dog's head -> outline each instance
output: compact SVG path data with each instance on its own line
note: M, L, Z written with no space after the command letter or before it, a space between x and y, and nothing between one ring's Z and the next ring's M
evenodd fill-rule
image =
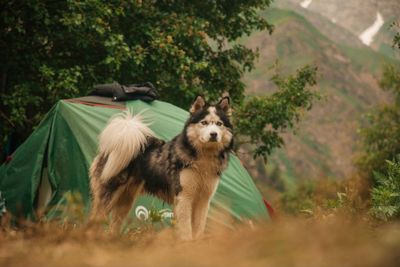
M197 96L190 109L190 117L187 122L186 127L186 135L193 146L197 149L211 149L222 150L231 148L233 143L232 125L230 121L231 112L230 103L230 98L227 96L222 97L218 103L214 105L208 104L202 96Z

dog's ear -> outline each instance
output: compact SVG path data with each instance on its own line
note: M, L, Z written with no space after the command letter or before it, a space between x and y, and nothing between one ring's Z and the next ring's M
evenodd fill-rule
M224 95L218 103L217 105L222 109L227 116L231 116L232 112L232 110L230 106L230 99L229 95Z
M203 96L199 95L200 96L197 96L191 107L189 111L190 111L191 115L192 114L204 108L206 104L206 102Z

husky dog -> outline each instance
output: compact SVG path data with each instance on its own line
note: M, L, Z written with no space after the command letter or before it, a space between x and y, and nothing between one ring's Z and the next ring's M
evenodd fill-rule
M209 105L202 96L198 96L190 108L190 116L186 122L183 131L169 142L165 142L155 137L153 133L141 119L140 115L132 116L128 111L122 116L113 118L100 135L98 154L95 158L90 168L91 189L93 199L91 215L92 221L112 213L111 230L119 230L122 222L131 208L137 196L142 193L154 195L173 206L178 233L181 239L187 240L199 238L204 232L210 201L217 188L221 173L227 166L229 153L233 145L232 125L229 119L231 112L229 97L225 96L216 105Z

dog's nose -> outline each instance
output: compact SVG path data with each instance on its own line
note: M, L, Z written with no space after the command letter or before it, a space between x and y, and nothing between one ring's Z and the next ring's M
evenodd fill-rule
M217 133L215 132L211 132L210 135L210 140L216 140L217 138Z

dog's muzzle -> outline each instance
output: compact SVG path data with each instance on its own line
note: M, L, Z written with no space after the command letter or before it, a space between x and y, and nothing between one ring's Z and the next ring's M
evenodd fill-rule
M214 132L210 133L209 143L210 142L217 142L217 140L218 134L215 132Z

